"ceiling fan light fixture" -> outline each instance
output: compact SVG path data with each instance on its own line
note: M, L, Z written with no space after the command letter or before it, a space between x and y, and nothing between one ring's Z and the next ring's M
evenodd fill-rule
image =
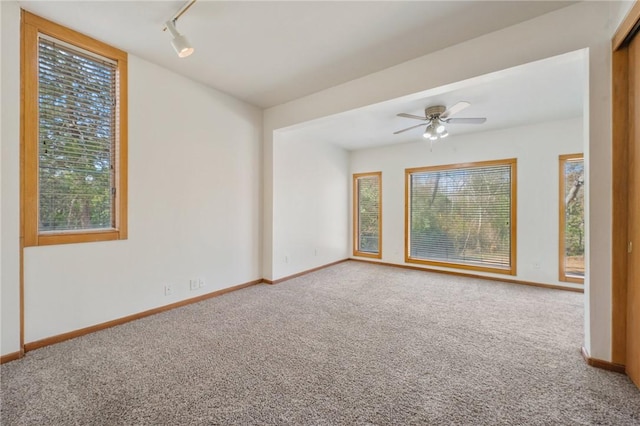
M423 135L424 138L428 139L432 138L435 134L435 133L431 125L432 124L429 124L426 129Z
M461 101L447 109L445 106L439 105L432 106L425 108L423 116L406 113L400 113L396 116L418 120L422 121L422 123L394 132L393 134L398 134L420 127L427 125L422 137L426 139L430 140L432 145L434 141L448 137L449 134L447 130L448 124L481 124L486 122L486 118L482 117L470 118L449 118L453 115L470 106L470 102Z

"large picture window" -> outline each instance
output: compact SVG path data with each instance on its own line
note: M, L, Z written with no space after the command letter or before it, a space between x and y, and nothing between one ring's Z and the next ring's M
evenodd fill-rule
M405 260L408 262L509 274L516 275L516 247L515 243L516 217L516 159L496 161L409 169L405 170L406 178L405 227L406 237Z
M584 253L585 249L584 232L584 164L582 154L560 155L559 160L560 165L559 170L560 183L559 214L560 221L559 232L559 263L560 267L559 280L567 282L583 283L585 271Z
M377 258L381 258L382 254L381 247L381 227L382 223L381 198L381 172L353 174L353 184L354 194L353 198L354 214L353 222L354 230L354 256L360 256Z
M23 157L22 171L24 182L22 191L25 246L109 240L126 238L126 156L127 152L126 99L127 54L83 35L23 11L22 19Z

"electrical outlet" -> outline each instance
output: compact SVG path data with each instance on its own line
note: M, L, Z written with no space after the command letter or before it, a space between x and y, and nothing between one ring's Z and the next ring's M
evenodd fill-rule
M318 254L318 250L316 247L314 250L314 255L317 256Z
M173 294L173 288L172 284L165 284L164 287L164 292L165 296L169 296Z
M199 287L199 281L196 277L196 279L191 279L190 282L190 290L197 290Z
M286 254L284 257L284 262L287 263L288 263L289 259L289 258Z
M534 269L540 269L540 263L537 262L533 264Z
M198 281L198 287L201 288L205 287L205 280L201 278Z

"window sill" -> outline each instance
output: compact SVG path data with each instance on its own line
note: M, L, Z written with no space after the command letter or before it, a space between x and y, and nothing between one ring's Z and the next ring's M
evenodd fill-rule
M443 262L420 259L412 258L407 256L405 259L405 263L410 263L427 265L446 268L470 270L474 271L492 273L510 275L515 276L516 272L515 267L507 268L488 267L486 266L465 264L450 262Z
M580 284L584 284L584 278L575 277L571 276L565 276L561 275L559 278L559 281L564 282Z
M382 258L382 254L380 253L376 253L362 252L354 250L353 252L353 256L363 257L380 259Z
M123 239L127 239L120 230L114 229L104 229L106 230L84 231L75 232L71 231L67 232L45 233L38 234L33 244L27 244L25 241L25 246L38 246L63 244L84 243L90 242L109 241Z

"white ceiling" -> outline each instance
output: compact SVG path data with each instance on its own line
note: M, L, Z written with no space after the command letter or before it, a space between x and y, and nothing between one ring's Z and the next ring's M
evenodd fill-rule
M327 142L350 150L354 150L378 146L423 141L422 134L425 128L421 127L396 135L392 133L417 124L421 121L396 116L401 112L422 116L426 107L436 105L450 106L459 101L467 101L472 104L454 117L486 117L487 121L480 125L448 123L447 128L451 136L445 141L450 141L458 135L583 116L586 85L587 58L585 51L577 51L508 69L415 94L335 115L326 117L279 130L282 137L308 142Z
M82 32L260 107L271 107L322 90L464 41L535 17L573 3L556 1L352 1L198 1L178 22L178 29L190 39L196 52L186 59L178 59L170 45L170 34L162 32L163 24L185 3L181 1L47 1L19 1L20 6L34 13ZM448 105L464 97L475 104L464 113L490 115L482 101L493 98L479 88L475 91L452 93L440 99ZM402 107L404 112L420 112L426 99ZM395 128L412 123L397 120Z

